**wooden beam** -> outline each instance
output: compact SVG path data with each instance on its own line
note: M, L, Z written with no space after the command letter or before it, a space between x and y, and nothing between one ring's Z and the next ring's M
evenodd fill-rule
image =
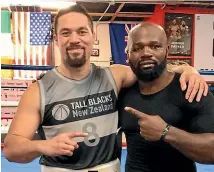
M118 14L117 12L117 17L150 17L154 14L152 13L145 13L131 12L132 13L128 12L130 13L122 12L124 13L119 12ZM95 17L99 17L103 15L103 13L89 13L89 15ZM105 12L104 17L113 17L114 15L114 13L106 13ZM52 12L53 15L56 15L56 12Z
M108 17L112 17L110 21L112 22L116 17L150 17L154 14L153 13L145 12L118 12L115 17L115 13L105 13L104 16ZM103 13L90 13L88 14L95 17L99 17L103 15ZM55 15L57 14L57 11L51 11L52 14ZM7 10L7 8L3 8L2 10L5 9L3 10ZM45 11L50 11L48 10L42 10ZM122 10L122 6L121 4L121 8Z
M141 17L145 16L149 16L153 15L153 13L149 13L135 12L127 12L129 13L125 12L119 12L118 14L117 12L117 17L139 17L143 16ZM101 16L104 14L102 13L89 13L89 15L94 16ZM104 16L111 17L115 16L114 15L114 13L105 13Z
M112 17L110 21L111 22L113 22L115 18L116 18L118 13L120 12L123 7L124 7L125 3L124 3L120 4L120 5Z
M89 13L90 16L98 17L103 15L103 13ZM111 17L115 14L113 13L105 13L104 16Z
M214 3L212 2L201 2L203 1L197 2L191 2L185 1L187 2L180 1L176 1L178 2L166 2L167 5L192 5L207 6L214 6Z
M154 13L150 14L146 14L138 13L140 14L136 13L121 13L123 14L119 13L118 12L117 17L151 17L153 14Z
M151 12L118 12L121 14L131 14L144 15L153 15L155 13Z

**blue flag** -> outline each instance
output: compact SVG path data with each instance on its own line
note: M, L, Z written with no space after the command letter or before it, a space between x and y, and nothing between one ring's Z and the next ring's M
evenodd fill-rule
M137 24L116 24L112 23L114 24L110 24L109 28L110 30L110 37L111 47L112 59L114 64L122 64L127 65L126 60L127 60L127 56L125 52L125 49L127 45L128 34L131 29L132 28Z

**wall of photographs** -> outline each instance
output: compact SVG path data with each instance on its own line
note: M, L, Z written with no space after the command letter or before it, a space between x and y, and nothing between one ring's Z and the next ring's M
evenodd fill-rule
M163 7L160 5L155 6L155 14L147 21L151 21L161 25L166 29L170 47L168 61L171 62L182 61L183 63L187 63L197 68L197 69L201 69L200 64L206 63L205 67L206 66L213 65L214 57L210 55L214 53L214 37L211 36L214 35L214 30L211 33L211 29L214 29L214 16L214 11L209 9L203 8L194 7L190 8L184 7ZM203 14L209 16L209 19L205 19L210 21L206 23L204 18L199 21L204 21L197 25L197 16ZM199 25L203 27L203 31L199 31L196 36L196 29ZM198 37L207 39L209 43L205 43L203 40L195 39L195 37L200 38ZM196 49L195 45L196 41L201 46ZM196 51L199 51L203 54L198 54ZM209 25L209 27L205 26ZM209 44L209 46L206 45Z

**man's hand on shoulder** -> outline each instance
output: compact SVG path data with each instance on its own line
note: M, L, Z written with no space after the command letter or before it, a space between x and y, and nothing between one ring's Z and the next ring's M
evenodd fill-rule
M180 81L182 91L187 90L185 95L186 99L188 99L189 102L192 102L195 97L196 97L196 101L200 101L202 96L207 96L208 90L208 85L204 79L198 72L194 67L187 65L178 65L180 66L174 65L168 65L168 70L173 71L171 72L176 72L181 74ZM197 97L195 96L197 95Z
M186 90L187 87L187 89L185 97L191 103L196 96L196 101L198 102L200 101L202 96L207 96L209 88L208 85L204 79L200 74L195 73L191 73L191 74L187 72L186 74L185 72L181 75L180 80L180 82L182 90ZM188 89L187 86L187 82L188 84Z

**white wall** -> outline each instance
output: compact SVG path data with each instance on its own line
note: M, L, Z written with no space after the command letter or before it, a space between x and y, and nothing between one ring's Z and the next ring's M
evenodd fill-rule
M111 52L110 36L109 29L109 24L98 24L94 23L94 29L97 35L97 39L99 42L99 44L98 45L94 45L94 48L99 49L100 55L99 53L99 57L95 57L93 56L91 57L91 61L96 64L102 66L109 66L110 64ZM98 61L100 62L97 62Z
M104 66L109 66L110 64L111 51L110 40L109 28L109 24L98 24L97 26L95 22L94 24L94 29L97 35L97 40L100 42L98 43L100 44L92 46L96 49L99 49L99 57L91 56L91 62L97 64L95 65ZM60 64L60 54L57 46L54 46L55 66Z
M213 51L214 47L213 43L214 35L214 14L196 14L195 17L195 38L194 57L194 67L198 69L199 70L204 69L213 70L214 72L214 60ZM204 74L204 79L205 77L206 81L214 81L214 75L210 76L205 76Z

